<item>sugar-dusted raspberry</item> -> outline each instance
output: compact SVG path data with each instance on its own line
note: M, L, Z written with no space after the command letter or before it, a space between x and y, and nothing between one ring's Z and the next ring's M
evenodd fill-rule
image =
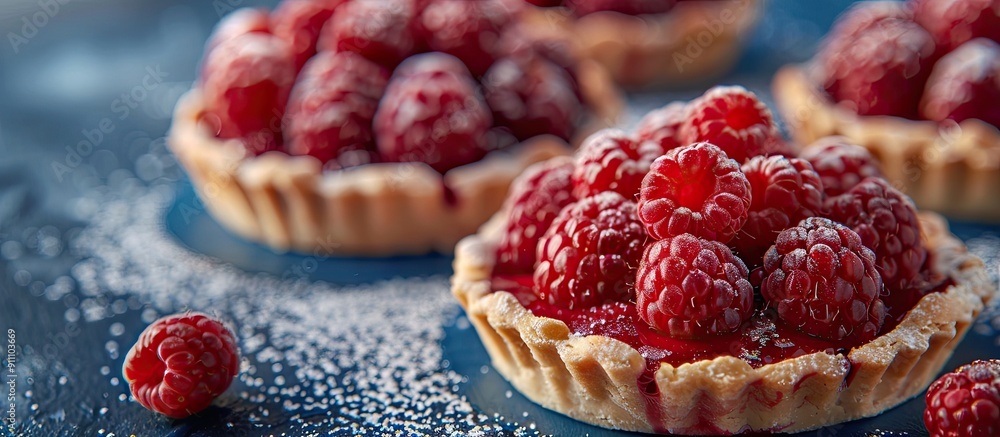
M854 34L831 34L832 41L817 54L823 85L834 100L862 115L889 115L910 118L916 118L919 99L935 56L935 45L931 36L915 22L898 19L885 19L866 27Z
M645 251L637 273L636 288L636 304L640 318L652 327L673 337L682 338L702 337L733 332L753 314L753 288L748 280L748 268L724 244L696 237L690 234L682 234L652 243Z
M553 159L531 166L511 184L510 193L502 210L509 215L508 223L497 250L496 273L524 273L533 272L536 258L536 250L538 243L556 217L565 206L573 202L571 176L573 169L573 162L570 157Z
M241 35L249 33L271 33L271 28L270 17L266 10L258 8L251 8L247 7L238 9L224 16L218 23L213 30L206 45L206 54L223 42Z
M742 165L741 169L750 183L752 198L747 221L730 243L748 267L753 268L763 265L763 256L782 230L792 227L803 219L819 215L823 206L823 187L819 176L807 161L779 156L762 157L758 156L751 159Z
M650 236L656 239L663 239L689 232L696 236L725 243L731 239L746 221L751 200L750 184L737 162L731 159L719 148L709 143L698 143L673 149L654 161L642 184L638 204L639 216Z
M487 133L493 123L489 110L476 88L476 83L462 62L449 55L434 52L411 57L396 70L374 117L374 127L379 154L388 162L423 162L442 173L452 168L479 160L487 151Z
M551 304L571 309L590 307L610 301L626 301L634 298L632 284L647 238L646 234L637 216L635 203L614 192L606 192L577 201L565 207L553 222L537 246L537 266L534 273L535 292L540 299Z
M827 199L825 204L826 216L851 228L859 235L864 245L873 250L876 256L876 265L888 291L900 290L905 288L907 282L917 278L927 256L915 207L909 198L880 178L867 178L844 194Z
M281 122L295 77L294 60L289 47L277 37L264 33L247 33L222 42L210 52L204 62L201 87L206 109L205 120L220 138L241 138L250 152L259 154L279 147L281 143Z
M488 70L482 80L485 95L497 124L510 129L515 136L522 140L541 134L550 134L565 139L569 139L576 127L580 113L581 103L574 89L573 79L563 69L546 59L539 57L530 58L522 61L511 57L505 57L496 61Z
M660 144L664 151L678 147L682 144L679 137L679 132L682 124L686 121L688 114L686 102L676 101L650 112L641 119L636 128L636 137L640 140L647 140L654 141Z
M449 0L431 0L423 9L418 22L421 35L431 50L447 53L457 57L465 63L476 77L483 75L495 59L499 51L499 45L504 28L512 21L511 12L502 0L457 1Z
M343 152L354 150L374 150L374 139L371 125L378 103L385 90L389 74L384 68L353 52L320 52L307 63L293 89L285 117L286 150L293 155L311 155L325 163L339 158Z
M750 157L767 154L768 149L780 136L770 111L753 93L740 86L716 86L688 105L688 121L681 126L681 143L708 142L720 147L731 158L741 164Z
M821 138L806 148L799 157L809 162L820 177L825 195L829 197L840 195L852 188L868 177L883 177L878 162L865 147L850 143L847 138L835 136Z
M996 0L914 0L914 20L929 31L944 51L949 51L972 39L979 37L989 38L1000 43L1000 1Z
M804 220L797 226L783 230L764 258L764 279L760 290L769 308L776 310L778 318L788 325L814 336L831 340L848 340L860 343L874 338L882 327L885 314L885 306L879 296L883 288L881 277L876 269L874 253L863 244L858 234L845 226L825 218L813 217Z
M943 57L936 63L928 80L920 107L922 117L930 120L941 121L949 119L959 122L972 118L976 118L996 126L1000 126L1000 107L997 103L1000 99L1000 45L988 39L978 38L965 43Z
M581 145L576 154L576 164L573 174L573 192L578 199L606 191L615 191L629 199L636 200L643 179L648 172L652 162L663 154L663 149L659 144L651 141L638 141L623 131L616 129L605 129L590 136Z
M577 15L582 16L596 12L607 11L617 12L629 15L652 14L656 14L668 12L674 7L676 0L564 0L565 5Z
M931 384L926 395L926 408L923 415L923 421L931 437L991 437L1000 435L1000 360L978 360L945 374Z
M837 19L828 35L823 42L824 49L847 50L848 46L839 45L850 41L850 37L866 30L871 27L880 25L888 21L913 21L913 12L909 3L896 1L867 1L854 3Z
M333 14L335 9L348 0L288 0L280 3L274 11L271 19L274 34L288 43L291 47L295 56L297 68L301 69L304 64L315 54L320 33L323 27Z
M146 408L172 418L184 418L204 410L230 386L239 369L238 349L232 332L220 322L203 313L189 313L166 316L156 321L144 330L125 358L123 374L135 399Z
M415 24L417 14L412 0L400 1L350 1L337 8L336 12L321 31L318 46L320 50L341 51L354 51L383 66L392 69L417 50L417 42Z

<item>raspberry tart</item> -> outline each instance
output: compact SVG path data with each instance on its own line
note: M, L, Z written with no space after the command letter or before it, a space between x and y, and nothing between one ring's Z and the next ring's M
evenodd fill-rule
M881 162L885 178L913 198L920 207L962 218L995 221L1000 219L1000 207L991 196L1000 186L1000 114L995 103L1000 96L1000 11L1000 3L994 0L911 0L907 2L863 2L855 5L838 19L814 58L803 65L787 66L775 75L773 86L777 106L787 122L794 140L807 145L829 135L840 135L867 149Z
M210 213L230 231L279 251L292 250L333 255L374 256L450 252L460 238L475 231L502 203L510 182L530 164L572 151L571 146L597 128L614 122L622 107L620 94L601 68L581 58L568 43L554 38L527 38L516 30L524 15L519 4L502 0L459 2L444 0L386 2L288 0L272 12L247 8L224 18L208 43L200 77L192 90L178 102L168 141Z
M759 14L757 0L693 1L654 0L517 0L537 6L529 9L533 29L571 35L573 40L578 42L585 56L595 60L608 70L619 84L630 88L671 85L698 82L724 74L738 59L745 37L753 28Z
M643 119L637 132L603 131L586 140L575 159L560 157L531 167L514 183L506 205L474 235L461 240L456 251L453 292L473 323L497 370L527 397L547 408L596 426L633 431L682 434L794 433L879 414L924 391L979 314L997 293L980 259L968 253L938 214L917 211L910 200L870 170L863 148L832 146L822 160L807 155L796 157L775 133L770 113L753 94L739 87L719 87L690 103L673 103ZM685 137L704 121L697 108L726 107L721 119L728 127ZM716 146L748 132L763 132L763 141L753 139ZM610 170L592 177L588 166L603 157ZM749 106L760 116L751 123L737 114ZM636 150L650 150L659 145L662 155L652 159ZM823 185L828 180L836 186L828 195ZM728 156L727 150L744 157L742 163ZM833 156L850 165L831 166ZM645 171L639 187L630 181ZM757 146L772 143L774 152Z

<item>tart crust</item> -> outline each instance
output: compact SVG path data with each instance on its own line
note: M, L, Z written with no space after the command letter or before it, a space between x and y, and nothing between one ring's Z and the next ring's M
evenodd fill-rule
M226 140L215 137L200 122L206 108L199 89L193 88L177 104L167 143L188 173L199 197L213 217L234 233L278 251L292 250L325 256L336 255L378 256L420 254L432 251L451 253L459 239L472 233L502 205L511 181L529 165L552 157L572 153L570 146L555 137L539 136L501 151L491 152L482 160L450 170L442 176L423 163L385 163L366 165L347 170L324 172L319 161L311 156L293 156L280 152L269 152L255 157L247 153L239 140ZM579 140L602 127L613 125L623 109L623 99L605 72L591 61L580 63L580 79L584 97L592 111L589 123L578 130Z
M774 78L773 91L778 109L788 123L791 135L796 142L807 145L824 136L839 135L866 148L881 161L883 171L887 180L913 198L920 208L938 211L952 216L977 220L1000 221L1000 203L995 201L995 194L1000 188L1000 130L979 120L971 119L959 123L941 124L931 121L918 121L889 116L860 116L849 109L837 105L810 77L808 66L788 66L781 69Z
M851 350L846 356L818 352L755 368L736 357L723 357L675 366L665 363L654 373L660 394L659 423L650 423L646 399L636 383L646 364L637 349L610 337L573 335L563 321L532 315L510 292L491 292L490 280L496 245L505 226L499 213L477 233L462 240L457 248L452 290L480 335L495 368L523 394L538 404L582 421L603 427L634 431L685 434L724 434L751 431L797 432L878 414L922 392L937 374L987 302L997 293L980 259L968 253L964 245L949 232L943 218L930 212L919 215L937 271L949 272L955 283L945 291L924 296L895 329Z
M577 18L563 8L528 8L529 19L536 27L567 34L578 43L583 55L598 62L607 69L618 83L626 87L673 86L702 82L722 75L736 63L745 41L744 37L753 27L760 14L757 0L679 2L669 13L634 16L611 12L597 12Z

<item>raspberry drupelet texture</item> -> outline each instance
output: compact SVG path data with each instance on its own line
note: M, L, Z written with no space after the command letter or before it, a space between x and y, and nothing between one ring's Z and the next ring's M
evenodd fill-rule
M123 376L128 383L133 397L144 407L172 418L184 418L203 410L229 387L239 368L239 356L233 333L220 322L202 313L188 313L168 316L158 320L145 329L126 357L123 369Z
M206 54L223 42L236 37L249 33L262 33L267 34L271 33L271 18L265 9L255 8L244 7L236 10L224 16L215 27L206 45Z
M320 50L337 51L353 51L387 68L394 68L418 50L415 25L417 13L413 0L402 0L393 2L371 1L351 1L339 6L334 14L321 31L318 46Z
M293 155L310 155L325 163L336 160L346 152L358 150L374 150L375 146L372 130L372 121L380 99L385 92L389 74L384 68L353 52L321 52L311 59L301 73L293 89L284 120L287 152Z
M661 239L687 233L703 238L727 243L746 222L751 201L750 184L737 162L731 159L719 148L709 143L697 143L673 149L654 161L642 184L638 206L639 216L651 237Z
M219 138L241 138L250 153L258 154L277 149L281 144L281 123L296 74L293 56L288 45L278 38L268 33L255 32L237 36L222 42L208 53L201 78L201 88L206 108L204 122Z
M336 9L348 0L334 0L310 1L282 1L273 12L271 17L274 34L288 43L294 53L297 69L301 69L304 64L315 54L320 33L322 28L331 17Z
M626 301L634 298L632 285L635 280L635 274L647 240L647 235L637 217L635 203L614 192L606 192L578 201L565 207L553 222L537 246L537 266L534 273L534 289L537 296L547 303L570 309L591 307L610 301Z
M915 207L909 198L880 178L868 178L844 194L828 199L825 204L826 216L851 228L859 235L864 245L873 250L876 257L876 265L888 292L905 289L908 282L918 277L927 256Z
M965 43L939 60L935 65L928 80L921 102L920 115L928 120L941 121L949 119L959 122L972 118L976 118L996 126L1000 126L1000 107L997 103L1000 99L1000 45L988 39L978 38Z
M687 119L687 102L677 101L650 112L640 120L636 128L636 139L658 142L665 151L681 146L679 132L681 127Z
M531 273L535 265L536 249L539 241L563 207L573 202L571 175L573 171L573 162L570 157L552 159L529 168L512 183L503 211L509 215L507 227L498 246L496 272L501 273Z
M485 97L492 111L496 124L507 128L520 140L543 134L550 134L566 140L570 139L578 122L582 105L575 88L574 80L565 69L541 56L502 57L489 68L482 80Z
M651 163L664 153L662 147L657 143L650 141L637 141L623 131L615 129L606 129L594 134L587 138L576 153L576 165L572 176L574 197L582 198L606 191L614 191L629 199L636 200L643 179L649 170Z
M879 296L883 288L881 277L876 269L874 253L863 244L858 234L845 226L825 218L813 217L804 220L797 226L782 231L764 258L764 278L760 290L768 308L773 309L781 321L806 333L821 338L837 341L844 340L856 343L868 341L876 337L884 323L885 307Z
M1000 43L1000 0L914 0L914 20L930 32L937 43L944 50L950 51L970 40L979 37L989 38Z
M375 114L373 125L379 154L385 160L391 162L425 162L440 173L481 159L487 152L487 132L492 125L492 118L486 104L476 88L476 83L462 62L448 54L428 53L411 57L396 69Z
M483 75L495 59L499 51L499 45L503 31L512 19L511 10L500 0L459 1L445 0L430 0L424 6L418 21L418 33L426 42L430 50L451 54L464 62L475 76Z
M749 269L724 244L699 238L689 234L682 234L652 243L645 251L637 273L636 288L636 304L640 318L652 327L673 337L682 338L702 337L733 332L753 314L753 289L747 278Z
M779 156L757 156L744 163L741 169L749 181L751 190L751 202L747 221L730 243L744 262L752 269L763 265L763 255L774 242L780 232L796 224L806 218L819 215L823 206L823 187L819 177L807 161Z
M1000 360L978 360L945 374L930 385L926 395L926 408L923 415L923 421L931 437L990 437L1000 435Z
M709 142L719 147L731 158L741 164L750 157L778 152L769 149L783 144L770 111L753 93L740 86L718 86L709 90L702 96L688 104L687 122L682 125L680 135L682 145L697 142Z
M822 137L804 150L799 157L810 163L815 171L820 177L825 195L829 197L840 195L852 188L868 177L883 177L878 162L865 147L850 143L846 138L837 136Z

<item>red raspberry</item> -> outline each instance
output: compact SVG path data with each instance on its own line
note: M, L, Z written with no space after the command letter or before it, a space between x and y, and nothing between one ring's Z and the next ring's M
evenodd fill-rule
M908 197L880 178L868 178L844 194L827 199L825 206L828 217L853 229L860 237L864 245L873 250L876 256L876 264L888 291L905 289L908 282L918 277L927 255L922 239L920 226L913 203Z
M590 136L582 144L576 154L576 166L572 176L574 194L578 199L606 191L614 191L629 199L635 199L652 162L663 154L663 149L659 144L651 141L637 141L623 131L616 129L605 129Z
M223 42L241 35L249 33L271 33L270 18L266 10L255 8L240 8L228 14L221 19L215 27L206 45L206 54Z
M1000 45L990 40L979 38L967 42L943 57L936 63L928 80L920 107L922 117L931 120L940 121L951 119L960 122L967 119L976 118L996 126L1000 126L1000 108L997 104L1000 99Z
M629 15L654 14L664 13L670 11L674 6L677 0L568 0L564 0L565 5L577 15L582 16L597 12L606 11L610 11L617 12Z
M640 318L652 327L673 337L688 338L721 334L734 331L753 314L753 288L748 280L748 268L724 244L699 238L690 234L682 234L652 243L645 251L637 273L636 288L637 299L636 304Z
M374 149L374 140L371 125L378 103L385 90L389 74L384 68L353 52L321 52L309 61L301 73L292 93L285 117L287 152L293 155L312 155L324 163L338 158L344 151Z
M572 192L571 176L573 169L573 162L569 157L553 159L529 168L513 182L504 209L510 215L507 228L501 239L497 254L497 273L524 273L533 271L536 259L536 247L554 219L565 206L575 201Z
M320 50L341 51L354 51L383 66L392 69L409 56L416 52L415 23L416 16L414 6L410 1L352 1L340 6L334 15L322 29L318 45Z
M849 46L828 47L832 44L848 42L851 36L855 35L872 27L879 26L888 21L900 20L905 21L913 21L913 13L909 3L894 1L867 1L854 3L835 22L829 34L823 43L824 47L839 51L849 49Z
M229 387L239 368L238 350L232 332L220 322L204 314L191 312L161 318L145 329L126 357L123 369L123 376L128 383L135 399L146 408L173 418L184 418L204 410Z
M431 50L443 52L456 56L466 64L474 75L482 76L493 62L499 50L499 43L503 30L512 20L511 11L499 0L460 1L446 0L433 0L424 8L419 21L422 36Z
M222 42L210 52L204 63L204 71L201 78L201 87L206 108L205 120L220 138L242 138L249 151L257 154L276 149L281 143L280 125L295 76L294 60L289 47L281 40L269 34L250 32Z
M810 335L835 341L847 339L861 343L875 338L882 326L885 314L885 305L879 297L883 287L881 277L875 267L875 254L863 244L858 234L845 226L825 218L811 217L800 222L798 226L782 231L764 258L764 279L760 291L769 308L775 309L780 320Z
M681 143L686 144L697 142L707 142L717 145L731 158L741 164L750 157L767 154L769 149L780 136L770 111L753 93L740 86L716 86L689 104L688 121L681 126Z
M899 19L884 19L851 35L835 34L830 36L835 39L819 53L818 57L824 79L823 85L834 100L862 115L891 115L915 119L919 99L934 59L935 45L930 35L918 25L912 22Z
M823 209L823 187L819 176L807 161L779 156L763 157L759 156L750 159L740 168L749 181L751 189L751 203L747 221L730 244L749 267L753 268L763 265L763 255L773 243L781 231L795 225L803 219L818 215Z
M523 0L529 3L537 6L544 7L554 7L562 5L562 0Z
M698 143L673 149L654 161L642 184L638 206L639 216L650 236L656 239L663 239L685 233L725 243L731 239L746 221L751 200L750 184L737 162L731 159L719 148L709 143Z
M374 118L374 127L379 153L388 162L425 162L436 170L443 173L452 168L479 160L487 151L487 132L492 125L492 118L488 108L476 89L476 84L466 68L457 58L440 53L429 53L412 57L399 67L392 77Z
M534 273L535 292L540 299L551 304L571 309L591 307L610 301L626 301L633 298L631 284L635 279L635 273L647 239L646 234L637 216L635 203L614 192L605 192L595 196L582 199L565 207L553 222L537 246L537 266Z
M301 69L304 64L316 53L317 43L322 28L333 14L335 9L348 0L288 0L280 3L272 14L272 21L273 33L288 43L291 47L295 56L297 69Z
M688 106L686 102L677 101L650 112L639 121L636 130L636 137L640 140L648 140L658 142L665 151L681 146L679 134L680 129L688 117Z
M582 96L578 83L577 69L579 61L571 41L554 35L540 35L536 32L532 32L531 27L522 20L515 20L502 35L500 45L498 58L511 58L520 66L530 65L539 58L549 61L562 69L570 80L575 94L582 102Z
M498 125L509 128L518 139L522 140L538 135L549 134L568 140L574 132L582 105L575 91L573 79L561 68L546 59L538 57L522 62L508 57L500 59L491 66L483 78L484 93Z
M854 187L864 179L870 177L883 177L876 159L863 147L849 143L847 138L836 136L822 138L818 140L804 150L800 158L809 162L820 177L825 195L829 197L840 195Z
M1000 360L978 360L945 374L932 383L926 394L926 408L922 417L931 437L991 437L1000 435Z
M930 32L939 46L945 51L951 51L973 38L984 37L1000 42L1000 1L996 0L914 0L914 20Z

